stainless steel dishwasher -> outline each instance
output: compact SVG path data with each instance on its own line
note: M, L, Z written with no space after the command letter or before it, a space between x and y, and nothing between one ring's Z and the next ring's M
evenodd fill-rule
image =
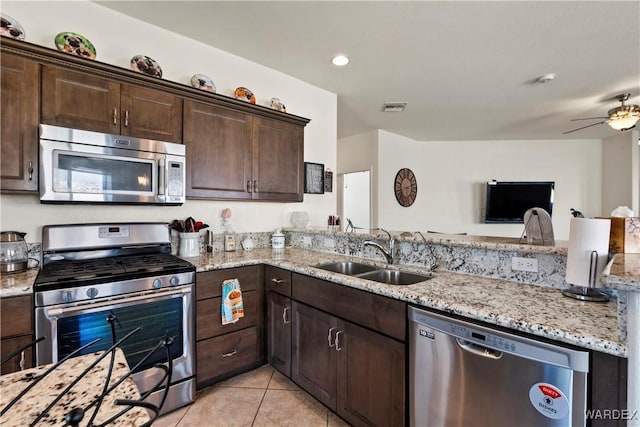
M504 427L584 426L586 422L587 376L589 364L589 352L578 351L518 336L412 307L409 307L408 315L410 324L410 424L414 427L468 426L479 427Z

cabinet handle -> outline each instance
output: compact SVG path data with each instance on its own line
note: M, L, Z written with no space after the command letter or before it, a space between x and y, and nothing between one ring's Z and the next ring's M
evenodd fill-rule
M249 179L247 182L246 191L249 193L253 192L252 191L251 182Z
M24 370L25 368L25 360L26 362L25 355L25 351L22 351L21 354L19 365L20 366L20 370Z
M259 181L255 180L253 182L253 189L254 193L258 193L259 192L258 187L258 182Z
M340 334L344 333L342 332L344 331L339 331L336 333L335 340L335 345L336 351L340 351L343 349L340 347L339 338Z
M113 125L117 125L117 108L114 108L113 113Z
M129 121L129 111L127 110L125 110L125 124L124 122L125 127L128 127Z
M220 356L227 358L225 357L230 357L235 355L237 352L237 350L233 350L233 351L226 353L225 353Z
M29 161L28 168L28 180L31 181L33 180L33 161Z
M284 307L283 312L282 319L283 317L283 324L289 324L290 322L291 321L287 320L287 313L289 309L289 307Z
M272 282L276 284L280 284L285 282L285 280L283 279L272 278L271 281Z
M327 338L329 347L331 348L335 347L334 346L332 339L332 334L335 329L335 327L331 327L328 331L328 336Z

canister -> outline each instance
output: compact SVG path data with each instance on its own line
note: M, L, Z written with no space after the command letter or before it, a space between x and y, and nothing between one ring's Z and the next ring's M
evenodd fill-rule
M272 248L275 249L284 249L285 245L285 237L283 233L279 232L275 232L271 237Z

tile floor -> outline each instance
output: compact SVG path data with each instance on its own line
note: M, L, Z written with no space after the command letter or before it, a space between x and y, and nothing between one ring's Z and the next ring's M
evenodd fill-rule
M154 427L195 427L199 426L216 427L260 427L293 426L318 427L349 427L346 423L283 375L269 365L265 365L256 369L197 392L195 402L191 405L161 417L154 423Z

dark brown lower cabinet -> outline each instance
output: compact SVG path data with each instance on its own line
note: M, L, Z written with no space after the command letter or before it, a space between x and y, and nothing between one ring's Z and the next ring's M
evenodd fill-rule
M338 414L353 426L404 426L406 417L405 402L405 350L404 343L338 318L304 304L292 301L293 325L292 380Z
M291 298L270 291L267 295L267 336L269 337L267 341L267 358L269 363L276 369L288 377L291 377L291 336L292 332L291 327L292 323L291 302Z
M264 362L264 324L263 265L257 265L197 273L196 278L196 374L197 388L202 388L258 366ZM221 323L222 283L225 279L239 279L243 297L244 316L234 323L225 325Z
M20 296L0 298L0 319L1 329L0 339L0 354L2 360L23 347L33 342L33 306L32 297L30 296ZM3 374L14 372L26 368L34 367L33 353L33 349L30 347L19 355L11 359L6 363L2 365L0 373Z

